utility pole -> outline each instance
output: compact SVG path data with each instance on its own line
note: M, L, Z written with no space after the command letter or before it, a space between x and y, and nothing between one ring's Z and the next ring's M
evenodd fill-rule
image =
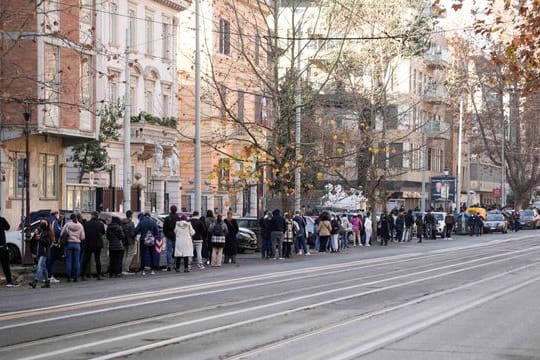
M131 208L131 182L130 178L131 166L131 152L130 148L131 132L130 89L130 69L129 62L130 40L130 30L128 26L126 30L125 65L125 92L124 101L125 105L124 114L124 122L123 126L124 130L123 134L124 142L123 171L123 211L125 212Z
M301 108L302 97L301 90L301 62L300 58L301 50L301 20L299 20L297 35L297 56L296 60L297 65L296 74L297 78L296 80L295 113L295 158L296 162L295 173L295 185L294 208L295 211L300 211L301 207L301 168L299 165L301 154L301 117L302 119Z
M426 197L426 186L425 182L426 174L427 152L427 142L426 137L425 130L426 129L422 128L422 146L423 150L422 155L422 169L421 174L422 172L421 183L421 211L423 212L425 211Z
M464 112L463 106L464 106L463 102L463 98L460 98L459 109L459 114L458 137L458 154L457 169L456 192L456 210L460 208L461 204L461 196L462 180L461 182L462 176L462 153L463 131L463 110Z
M194 204L194 210L200 213L201 211L201 140L200 129L201 125L200 102L200 30L200 8L200 0L195 0L195 42L196 46L195 53L195 137L194 141L195 145L194 184L195 195Z

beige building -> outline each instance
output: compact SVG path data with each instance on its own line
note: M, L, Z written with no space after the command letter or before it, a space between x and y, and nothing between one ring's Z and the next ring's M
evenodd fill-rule
M262 199L262 187L256 174L258 153L252 145L257 142L263 148L265 143L265 130L268 119L267 103L263 83L270 66L262 42L266 31L264 27L265 4L257 1L236 2L222 1L215 2L204 0L199 2L201 7L200 27L201 35L201 132L202 154L201 165L202 193L201 206L203 214L208 210L216 210L219 214L231 209L235 215L255 216ZM182 183L182 209L192 212L195 202L194 170L195 86L194 70L195 62L195 30L194 5L180 16L180 27L185 30L179 36L178 75L178 99L180 159Z

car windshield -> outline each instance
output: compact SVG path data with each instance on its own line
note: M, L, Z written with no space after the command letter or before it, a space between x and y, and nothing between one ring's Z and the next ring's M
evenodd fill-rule
M434 214L437 220L439 221L443 221L444 219L444 215L441 213L438 213Z
M521 210L520 212L520 216L532 217L533 215L533 211L531 210Z
M488 214L486 220L489 221L503 221L504 219L503 215L499 214Z
M244 219L237 219L237 223L239 227L250 228L250 226L253 221L254 220Z

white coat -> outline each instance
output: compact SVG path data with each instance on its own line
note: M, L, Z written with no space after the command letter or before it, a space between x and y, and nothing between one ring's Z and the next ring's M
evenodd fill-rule
M189 257L193 256L194 251L192 237L195 233L195 231L190 223L182 220L176 222L175 231L176 239L174 257Z

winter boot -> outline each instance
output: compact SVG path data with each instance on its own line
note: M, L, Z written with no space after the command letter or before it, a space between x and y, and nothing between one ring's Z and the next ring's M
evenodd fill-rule
M50 288L50 280L46 280L45 283L40 287L45 288Z

